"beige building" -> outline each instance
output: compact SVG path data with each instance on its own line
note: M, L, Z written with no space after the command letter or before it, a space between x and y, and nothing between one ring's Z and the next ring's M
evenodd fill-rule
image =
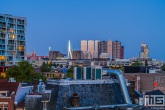
M109 40L107 42L107 53L109 53L111 59L112 57L112 42L113 41Z
M85 52L86 50L87 52L87 40L81 40L81 51Z
M91 55L93 59L94 51L94 41L92 40L88 40L88 51Z

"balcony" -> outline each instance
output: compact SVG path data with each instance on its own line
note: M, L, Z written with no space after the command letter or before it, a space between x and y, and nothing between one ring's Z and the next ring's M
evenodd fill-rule
M0 41L1 46L2 45L5 45L5 41Z
M0 50L5 50L5 47L0 47Z

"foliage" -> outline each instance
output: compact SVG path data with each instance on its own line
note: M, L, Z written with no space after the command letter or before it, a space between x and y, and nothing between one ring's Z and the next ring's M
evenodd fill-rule
M30 63L26 61L24 61L20 62L17 66L16 64L13 68L8 68L6 72L6 76L7 78L11 78L11 77L15 78L15 80L19 82L19 81L23 82L21 81L33 81L33 79L40 79L40 78L44 80L45 80L44 76L42 74L38 73L35 72L34 69Z
M143 66L143 63L135 61L133 64L132 62L132 66Z
M43 63L43 64L40 68L41 72L50 72L51 70L51 65L47 64L48 63Z
M65 75L66 78L73 78L73 67L69 68L71 69L68 69L66 74Z
M161 67L163 72L164 70L165 72L165 64Z

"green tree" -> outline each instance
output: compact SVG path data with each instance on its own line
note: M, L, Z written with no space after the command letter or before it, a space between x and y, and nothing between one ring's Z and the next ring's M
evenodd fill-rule
M20 82L27 81L33 81L33 79L37 79L42 78L44 80L45 80L43 75L39 73L36 73L34 69L30 63L26 61L24 61L20 62L17 66L16 64L13 68L8 68L6 72L6 76L7 78L11 78L12 77L16 79L16 81L19 81L17 82L22 81Z
M165 64L161 67L162 71L165 71Z
M51 65L43 63L43 64L40 68L41 72L50 72L51 70Z
M135 61L133 64L132 62L132 66L143 66L143 63Z
M69 68L71 69L68 69L66 74L65 75L66 78L73 78L73 67Z

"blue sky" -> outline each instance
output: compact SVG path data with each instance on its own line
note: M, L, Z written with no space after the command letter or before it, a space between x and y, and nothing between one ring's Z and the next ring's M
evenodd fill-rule
M27 17L28 22L27 29L27 52L31 53L34 49L37 53L37 55L48 55L48 47L51 46L53 50L58 50L63 53L67 54L67 43L69 39L76 50L80 50L80 41L85 39L86 40L120 40L125 47L125 58L139 57L140 44L144 42L147 43L150 50L150 57L157 59L163 59L165 62L165 51L164 47L165 37L165 0L0 0L0 14L11 14L15 16L22 16Z

